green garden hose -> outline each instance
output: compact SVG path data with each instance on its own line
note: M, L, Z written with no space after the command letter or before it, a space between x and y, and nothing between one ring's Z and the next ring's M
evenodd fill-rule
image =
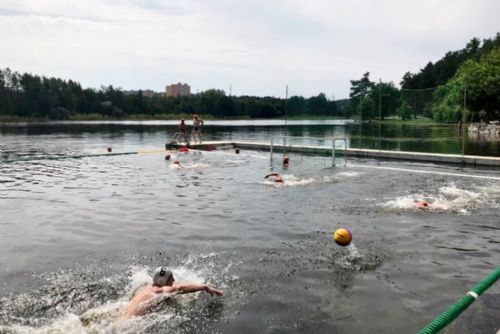
M495 271L488 276L481 282L477 285L457 302L436 318L417 334L432 334L437 333L446 326L450 323L456 318L471 304L484 292L500 278L500 266Z

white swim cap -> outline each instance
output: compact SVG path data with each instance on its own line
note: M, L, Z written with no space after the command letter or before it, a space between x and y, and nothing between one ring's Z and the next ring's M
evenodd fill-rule
M153 281L154 285L160 286L162 287L166 285L169 278L173 275L172 272L165 267L158 267L155 271L153 275Z

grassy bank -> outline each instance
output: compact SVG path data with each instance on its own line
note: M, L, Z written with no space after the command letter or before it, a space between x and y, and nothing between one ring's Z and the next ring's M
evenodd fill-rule
M161 120L179 120L183 118L188 121L192 119L192 115L183 113L179 114L170 113L166 114L138 114L125 117L113 117L95 113L89 114L78 114L70 116L69 121L125 121L130 120L134 121ZM366 121L363 123L376 124L388 124L423 125L427 126L432 125L447 125L444 123L440 123L428 118L423 118L404 120L393 118L392 118L381 121L375 120ZM33 122L44 122L57 121L47 118L29 118L10 115L0 115L0 123ZM287 118L289 120L341 120L346 118L340 117L310 115L295 115ZM206 120L253 120L249 116L227 117L215 117L212 115L207 114L205 115L200 115L201 119ZM285 120L285 116L280 118L272 118L275 119Z
M124 121L131 120L136 121L159 120L175 120L177 121L183 118L188 121L194 117L190 114L154 114L156 115L142 114L132 115L125 117L113 117L95 113L89 114L79 114L70 116L68 119L60 120L56 120L47 118L23 117L7 115L0 115L0 123L31 123L40 122L63 121ZM216 117L206 114L208 115L200 115L200 118L204 120L250 120L251 118L247 116L229 117Z
M292 116L275 118L273 119L277 119L286 120L284 119L293 120L336 120L347 119L344 117L337 117L325 115L294 115Z
M392 118L390 119L385 119L382 121L376 120L372 120L371 123L380 124L396 124L415 125L445 125L444 123L440 123L435 121L435 120L428 118L421 118L405 120Z

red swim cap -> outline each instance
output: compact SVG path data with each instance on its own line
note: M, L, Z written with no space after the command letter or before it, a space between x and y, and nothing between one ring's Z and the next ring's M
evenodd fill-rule
M422 209L429 208L429 203L425 201L420 201L416 203L417 208Z

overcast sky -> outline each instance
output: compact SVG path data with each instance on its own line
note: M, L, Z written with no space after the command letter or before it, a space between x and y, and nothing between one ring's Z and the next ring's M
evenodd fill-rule
M428 62L440 59L447 51L461 49L472 37L491 38L500 30L500 0L417 0L413 1L363 0L340 1L330 0L206 0L200 1L172 0L0 0L0 68L8 67L17 71L76 80L86 87L98 87L109 84L126 89L151 89L163 92L166 84L186 81L194 92L215 88L228 92L231 84L233 95L284 96L287 83L290 95L312 96L324 92L328 97L343 98L348 96L351 79L358 79L365 71L370 71L372 80L394 81L397 85L406 71L416 72Z

